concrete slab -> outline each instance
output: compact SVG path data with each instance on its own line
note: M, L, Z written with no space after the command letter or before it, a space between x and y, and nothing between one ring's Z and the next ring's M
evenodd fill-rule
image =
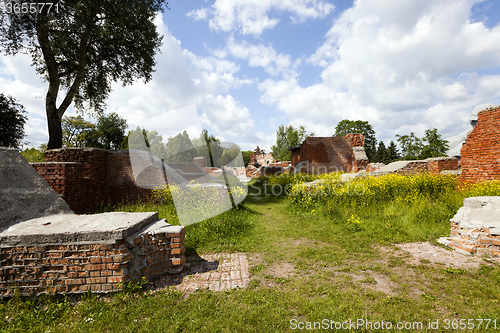
M489 229L491 234L500 235L500 197L496 196L484 196L480 197L473 197L464 199L464 206L460 208L451 221L459 224L461 228L468 229L477 229L484 228Z
M92 215L75 215L63 214L47 216L20 222L10 227L6 230L0 233L0 244L3 246L25 246L35 244L40 245L47 244L77 242L103 242L113 240L126 238L149 224L153 223L158 220L158 212L135 213L114 212Z
M0 232L6 229L10 226L18 222L50 215L63 213L68 214L73 213L67 204L27 162L25 158L15 149L0 147Z

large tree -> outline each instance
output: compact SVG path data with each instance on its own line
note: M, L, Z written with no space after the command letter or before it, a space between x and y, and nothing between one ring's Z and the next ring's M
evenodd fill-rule
M79 116L70 116L62 118L62 123L63 145L67 147L85 147L88 145L89 137L92 137L94 132L96 131L96 125L89 121L86 121L83 117Z
M335 133L333 136L337 137L341 137L349 134L353 134L360 133L364 135L365 141L364 145L366 154L370 162L374 157L377 150L376 143L377 145L377 141L375 137L375 132L371 126L368 121L354 120L350 120L344 119L338 123L335 129Z
M305 127L301 125L299 128L295 128L291 125L287 126L283 125L280 125L276 133L276 144L271 147L272 155L275 160L286 161L291 161L291 153L289 150L289 148L295 145L301 144L306 137L314 136L314 133L307 133Z
M11 0L12 10L3 13L0 17L0 41L5 54L12 54L27 51L31 54L36 71L49 82L45 103L49 133L48 149L60 148L62 144L61 120L65 112L73 101L79 110L91 110L101 113L105 106L105 101L111 91L111 82L122 81L124 85L133 83L137 78L144 78L145 82L151 80L155 62L154 57L160 46L162 37L158 33L153 22L157 12L163 10L164 5L169 4L164 0L81 0L53 0L50 6L36 0L32 1L28 7L22 0ZM56 104L60 90L64 90L60 105Z
M420 158L424 159L428 158L435 157L447 156L446 152L449 148L448 141L443 139L441 135L437 133L437 128L427 129L424 136L423 141L427 143L424 145L420 154Z
M25 136L24 131L24 126L27 118L25 114L26 112L23 106L16 101L12 96L4 96L4 94L0 93L0 146L15 148L19 148L22 144L22 140Z
M415 135L412 131L409 135L396 135L398 143L401 147L402 160L415 160L419 158L423 146L422 139L415 136Z
M125 135L125 131L128 127L125 119L113 112L108 115L101 115L98 120L96 128L98 132L98 143L97 147L99 147L110 150L119 150L121 144L124 139Z
M179 133L173 137L169 137L166 144L167 160L169 162L192 162L196 154L196 150L193 145L186 130L184 130L183 133Z

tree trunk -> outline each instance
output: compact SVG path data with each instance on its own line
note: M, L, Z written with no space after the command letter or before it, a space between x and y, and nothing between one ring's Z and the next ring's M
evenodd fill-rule
M48 129L49 133L49 141L46 149L54 149L62 147L62 132L61 119L58 114L55 110L49 114L49 111L47 110Z

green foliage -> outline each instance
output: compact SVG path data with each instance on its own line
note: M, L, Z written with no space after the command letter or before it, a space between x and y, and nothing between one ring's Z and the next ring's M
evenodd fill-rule
M388 164L395 161L399 158L396 145L392 140L388 148L386 148L384 142L380 141L376 152L371 162L383 163L387 165Z
M121 81L124 85L133 83L136 79L143 78L146 82L151 80L155 61L155 54L159 51L162 38L155 28L154 20L158 11L162 11L165 4L165 0L108 1L87 0L58 2L58 8L49 10L49 6L44 6L33 15L30 11L18 10L0 15L0 42L5 53L13 55L19 52L27 52L31 54L35 70L50 83L45 104L49 127L49 148L60 148L62 144L61 120L69 105L74 101L77 108L81 110L92 110L98 113L102 113L113 82ZM67 92L62 98L61 105L57 106L58 94L62 88Z
M402 159L407 160L425 159L432 157L447 156L446 152L449 148L448 141L442 139L441 135L437 133L437 129L433 128L432 130L426 130L424 138L417 138L413 132L408 135L396 135L398 141L401 147L402 153Z
M121 149L128 149L145 150L149 148L151 153L157 157L164 160L167 156L167 152L163 143L163 137L155 131L147 131L146 129L142 129L138 126L135 130L129 131L128 135L124 137L121 145Z
M6 96L2 93L0 93L0 146L15 148L19 148L22 144L22 140L25 135L24 130L24 126L27 119L25 108L20 104L11 96Z
M291 125L287 126L283 125L280 125L276 133L276 144L271 147L272 153L273 158L277 160L284 161L291 161L291 153L289 150L290 147L301 144L306 137L314 136L314 133L307 133L305 127L301 125L300 127L296 129Z
M212 135L207 132L209 130L203 129L198 138L193 139L192 143L195 148L196 146L196 156L202 156L206 158L207 166L220 167L219 159L222 155L223 151L220 140L216 138Z
M427 143L424 145L420 154L420 158L423 159L434 157L447 156L446 152L449 148L448 141L443 139L441 135L437 133L437 128L430 129L432 130L427 129L424 136L423 141Z
M67 147L81 147L92 146L88 144L93 140L97 140L98 135L96 132L96 125L91 122L87 121L81 116L71 116L62 118L63 145ZM97 137L94 139L92 138Z
M402 159L405 160L414 160L418 159L421 152L423 146L422 139L416 137L412 131L409 135L396 135L398 143L401 147Z
M29 148L28 148L20 152L20 154L24 156L28 163L29 162L43 162L44 160L44 155L43 151L40 150L33 147Z
M250 162L250 154L251 154L254 152L250 150L251 151L241 151L243 160L244 162L244 167L246 168Z
M471 182L465 182L460 185L459 190L461 194L465 197L491 196L500 196L500 181L496 180L490 180L488 181L475 182L469 183Z
M121 288L123 293L130 294L138 293L139 292L145 289L145 287L149 282L144 276L139 280L137 281L131 280L127 283L123 283L123 282L118 283L118 288Z
M63 137L63 145L69 147L92 147L101 148L109 150L118 150L125 137L124 134L127 127L127 121L114 112L107 115L101 115L98 119L97 125L85 120L82 116L76 116L64 117L62 121Z
M128 126L126 120L121 117L113 112L108 115L101 115L98 120L97 125L97 129L99 136L97 141L100 146L105 149L110 150L119 150L125 135L125 131Z
M389 156L388 157L388 152L383 141L380 141L377 148L376 152L371 162L380 162L386 164L388 164Z
M166 150L167 154L166 159L167 162L192 162L194 157L196 157L196 150L193 145L188 134L185 130L182 134L180 133L173 137L169 137L166 146Z
M390 163L395 161L399 159L399 155L397 147L393 140L392 142L391 140L389 147L387 149L387 158L388 156L387 162Z
M375 132L371 126L368 121L354 120L356 121L344 119L338 123L335 129L335 134L332 136L338 137L342 137L348 134L352 134L359 133L363 134L365 141L364 145L366 154L370 162L374 157L377 150L376 148L377 141L375 137Z

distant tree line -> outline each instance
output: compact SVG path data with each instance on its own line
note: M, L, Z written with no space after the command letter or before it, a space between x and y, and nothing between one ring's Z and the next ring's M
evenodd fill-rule
M424 159L434 157L447 156L446 152L449 148L448 141L444 140L438 132L436 128L426 130L423 138L417 138L413 132L408 135L396 135L399 148L393 140L387 147L383 141L377 141L374 130L368 121L354 120L350 120L344 119L338 123L335 129L334 137L342 137L348 134L360 133L363 134L365 140L364 144L366 155L371 163L375 162L387 164L399 160L409 160ZM291 159L291 153L289 148L295 145L302 144L305 138L314 135L313 133L307 133L304 126L295 129L291 124L290 126L280 125L276 133L276 144L271 147L274 158L282 161Z
M136 130L130 131L125 138L121 147L123 149L127 149L131 148L136 149L145 143L151 153L167 163L172 162L193 162L194 157L205 157L207 166L219 167L226 166L241 167L237 158L241 152L244 160L244 166L247 166L250 158L250 152L242 152L237 145L224 145L220 140L209 134L204 128L198 137L191 139L186 131L168 138L166 143L163 143L163 138L155 131L142 130L138 127Z

